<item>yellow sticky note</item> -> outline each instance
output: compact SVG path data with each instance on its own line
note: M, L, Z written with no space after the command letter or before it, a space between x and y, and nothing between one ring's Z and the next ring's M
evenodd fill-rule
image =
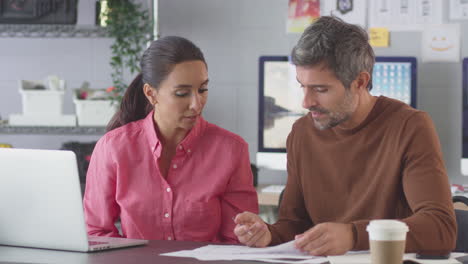
M389 32L387 28L370 28L369 31L370 45L374 47L388 47L389 45Z

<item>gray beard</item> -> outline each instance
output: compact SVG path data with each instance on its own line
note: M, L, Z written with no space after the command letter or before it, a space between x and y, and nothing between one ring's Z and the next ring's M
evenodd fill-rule
M352 111L353 105L353 96L352 96L350 91L346 91L345 97L342 103L337 111L333 112L328 112L329 120L325 123L321 123L317 121L314 118L314 124L317 129L322 130L332 128L350 119L353 109Z
M336 126L350 119L350 115L349 113L345 114L343 113L339 113L333 112L335 113L331 113L329 122L322 124L314 120L314 124L316 128L320 130L324 130L335 127Z

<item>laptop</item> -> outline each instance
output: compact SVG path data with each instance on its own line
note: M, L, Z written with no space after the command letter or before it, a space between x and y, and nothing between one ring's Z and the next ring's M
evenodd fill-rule
M88 237L86 230L76 156L72 151L48 150L14 149L0 148L0 245L28 247L86 252L147 244L148 240L102 237Z

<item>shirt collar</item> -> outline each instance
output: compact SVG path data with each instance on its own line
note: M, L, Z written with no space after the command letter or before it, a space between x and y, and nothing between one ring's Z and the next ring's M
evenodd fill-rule
M162 148L161 143L157 135L155 127L155 122L153 117L154 115L154 111L152 111L144 118L143 123L143 129L148 141L148 145L151 149L151 152L156 155L156 157L160 158Z
M199 116L194 126L189 132L186 136L177 147L178 148L182 150L183 150L190 155L194 150L197 146L197 143L203 134L207 125L207 121L204 120L202 116Z
M190 155L196 147L198 140L202 136L207 125L207 121L206 121L200 116L197 120L194 126L182 141L177 147L177 152L179 149L184 151ZM151 111L145 118L143 121L143 129L146 135L152 153L158 158L160 157L162 149L162 145L158 136L156 132L155 126L154 115L154 111Z

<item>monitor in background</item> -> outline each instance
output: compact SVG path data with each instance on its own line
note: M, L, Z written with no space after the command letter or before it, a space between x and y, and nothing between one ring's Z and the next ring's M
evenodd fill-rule
M372 78L373 88L372 86L371 94L377 96L383 95L384 96L400 100L416 108L417 72L417 61L415 57L376 57L376 62L374 66Z
M294 122L308 112L302 106L303 93L296 79L295 67L289 61L287 56L261 56L259 60L259 120L257 166L275 170L286 170L286 140ZM415 57L376 57L376 62L373 73L373 88L370 93L377 96L381 95L400 100L416 108L416 68L417 62Z
M265 168L276 170L286 170L286 140L293 123L307 112L302 106L302 91L296 79L295 67L289 61L287 56L263 56L259 58L259 129L258 131L259 141L257 157L257 165L260 169Z
M463 109L462 116L462 149L461 168L461 172L464 176L468 176L468 58L464 58L462 66L462 105Z

